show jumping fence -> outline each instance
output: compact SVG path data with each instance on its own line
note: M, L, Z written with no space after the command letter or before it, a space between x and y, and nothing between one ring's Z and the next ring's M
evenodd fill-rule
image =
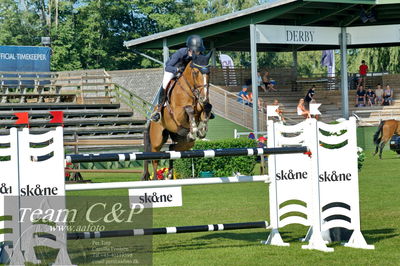
M357 150L356 143L355 118L336 125L328 125L311 119L294 126L288 126L268 121L268 148L222 149L203 151L117 154L66 155L66 162L80 162L112 160L116 161L190 158L207 158L223 156L248 156L269 154L268 167L270 175L252 176L240 176L216 178L146 181L87 184L64 184L64 159L62 127L41 135L32 135L27 128L20 132L13 128L8 136L0 136L0 142L9 146L0 151L1 156L11 156L8 160L0 161L0 168L5 169L0 208L0 216L13 218L1 223L1 228L11 229L12 234L1 234L2 250L2 262L8 259L15 264L38 261L32 251L32 243L60 249L55 263L66 265L71 264L66 247L39 241L36 232L55 234L56 239L65 244L67 239L93 238L193 232L220 230L230 230L266 227L267 222L252 222L232 224L136 229L116 231L67 233L49 231L50 226L30 223L15 223L21 219L19 210L23 207L42 208L34 199L40 196L51 202L55 196L65 196L66 191L125 188L164 188L191 185L239 183L248 182L260 182L271 183L269 196L271 232L265 244L284 246L289 244L283 241L279 233L279 228L296 222L310 227L305 239L310 243L302 248L332 251L322 238L322 231L337 227L343 227L354 231L346 246L369 249L374 248L365 242L360 229L360 215L358 191ZM65 199L50 203L51 208L65 209ZM15 205L5 204L6 195L15 195L18 200ZM37 148L31 143L52 143L45 147ZM344 144L333 149L327 148L326 144ZM320 132L341 132L326 136ZM303 213L305 217L295 214L288 217L288 213ZM312 155L307 157L304 153L310 151ZM5 206L13 206L7 210ZM57 226L66 224L61 222Z

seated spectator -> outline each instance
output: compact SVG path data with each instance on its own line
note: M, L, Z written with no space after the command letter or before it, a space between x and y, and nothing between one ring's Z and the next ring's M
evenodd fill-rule
M307 118L311 118L310 113L305 107L304 104L304 99L302 98L298 100L300 101L299 102L297 106L297 113L298 115L302 115L303 117L307 119Z
M251 106L252 108L253 104L253 93L251 92L248 93L249 102L249 106ZM259 112L260 110L261 112L262 108L261 102L259 97L258 99L258 103L257 101L258 107Z
M243 104L248 105L250 104L250 100L248 95L247 90L248 89L247 86L243 86L242 90L238 93L238 97L237 101L240 103L245 103Z
M270 79L269 76L269 72L266 71L262 77L262 81L263 81L265 87L270 91L276 91L276 88L275 90L274 86L276 83L275 81Z
M383 98L383 105L391 105L392 103L393 95L393 91L387 83L386 88L384 91Z
M375 104L382 105L383 103L383 90L381 84L377 84L377 89L375 91Z
M283 120L281 121L286 122L284 117L283 115L283 111L278 107L278 109L276 109L277 114L278 113L280 120ZM276 98L273 103L273 105L277 106L279 106L279 102Z
M375 104L375 94L370 87L369 87L366 93L367 106L368 105L372 107L373 104Z
M257 82L258 88L261 88L266 94L267 92L266 86L263 82L263 76L262 78L261 74L259 70L257 73Z
M361 107L366 106L366 92L363 87L364 86L360 85L357 90L356 95L356 107Z

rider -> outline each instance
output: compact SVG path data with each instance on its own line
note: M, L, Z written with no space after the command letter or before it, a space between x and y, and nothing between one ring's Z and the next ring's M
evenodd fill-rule
M197 35L192 35L187 38L186 47L180 49L172 55L166 63L164 75L162 85L162 90L160 87L160 94L158 100L158 105L157 112L152 115L151 119L156 122L160 121L161 116L161 112L162 108L165 103L167 96L166 90L169 83L173 78L179 76L185 69L187 64L192 60L193 54L198 54L202 53L205 49L202 38Z

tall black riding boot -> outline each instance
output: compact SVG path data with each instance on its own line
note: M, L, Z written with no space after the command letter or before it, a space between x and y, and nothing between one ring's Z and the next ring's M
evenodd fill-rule
M166 96L165 89L161 89L160 94L158 100L158 105L156 113L152 115L151 120L155 122L158 122L160 120L161 116L161 111L164 104L166 100Z

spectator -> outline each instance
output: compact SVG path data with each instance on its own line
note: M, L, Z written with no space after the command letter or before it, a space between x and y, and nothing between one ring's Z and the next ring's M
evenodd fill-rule
M267 145L266 146L265 141L268 141L266 140L268 139L263 136L262 136L257 139L258 141L257 147L259 148L263 148L268 146Z
M358 86L363 86L365 87L366 82L366 78L368 70L368 66L366 64L365 60L362 60L361 65L359 67L359 71L360 77L359 81Z
M375 100L376 96L372 89L369 87L366 93L367 106L368 105L372 107L373 104L375 104Z
M384 91L383 98L383 105L391 105L392 103L393 95L393 91L387 83L386 88Z
M263 76L262 78L261 74L259 70L257 73L257 82L258 88L261 88L266 94L267 92L266 86L263 81Z
M261 163L260 168L260 173L263 174L266 172L265 165L265 161L269 160L267 159L269 158L265 155L260 155L262 156L257 156L257 162ZM257 145L258 148L266 148L267 146L265 142L267 139L263 136L262 136L257 139L258 142Z
M249 105L250 102L249 97L247 91L247 86L243 86L242 91L241 90L238 94L238 99L236 100L240 103L244 103L245 105Z
M281 121L286 122L284 117L283 115L283 111L278 107L276 110L277 114L278 113L280 120L283 120ZM273 103L273 105L278 106L279 106L279 102L276 98Z
M312 88L310 88L306 95L304 99L305 103L305 107L308 111L309 109L309 103L314 99L315 91L315 85L313 85Z
M377 89L375 91L375 103L381 105L383 104L383 92L384 94L381 84L377 84Z
M305 107L304 104L305 100L302 98L298 100L300 101L299 102L297 106L297 113L298 115L302 115L303 117L307 119L307 118L311 118L310 113Z
M269 77L269 72L266 71L262 77L263 82L266 88L270 91L276 91L275 87L274 89L275 81L271 80Z
M363 87L364 86L360 85L357 90L356 95L356 107L359 107L366 106L366 92Z
M251 132L250 134L249 132L248 138L251 139L255 140L255 136L253 132Z
M253 94L254 93L250 92L248 93L249 105L250 106L254 105L253 104ZM259 96L258 99L258 110L261 111L262 109L262 107L261 102Z

